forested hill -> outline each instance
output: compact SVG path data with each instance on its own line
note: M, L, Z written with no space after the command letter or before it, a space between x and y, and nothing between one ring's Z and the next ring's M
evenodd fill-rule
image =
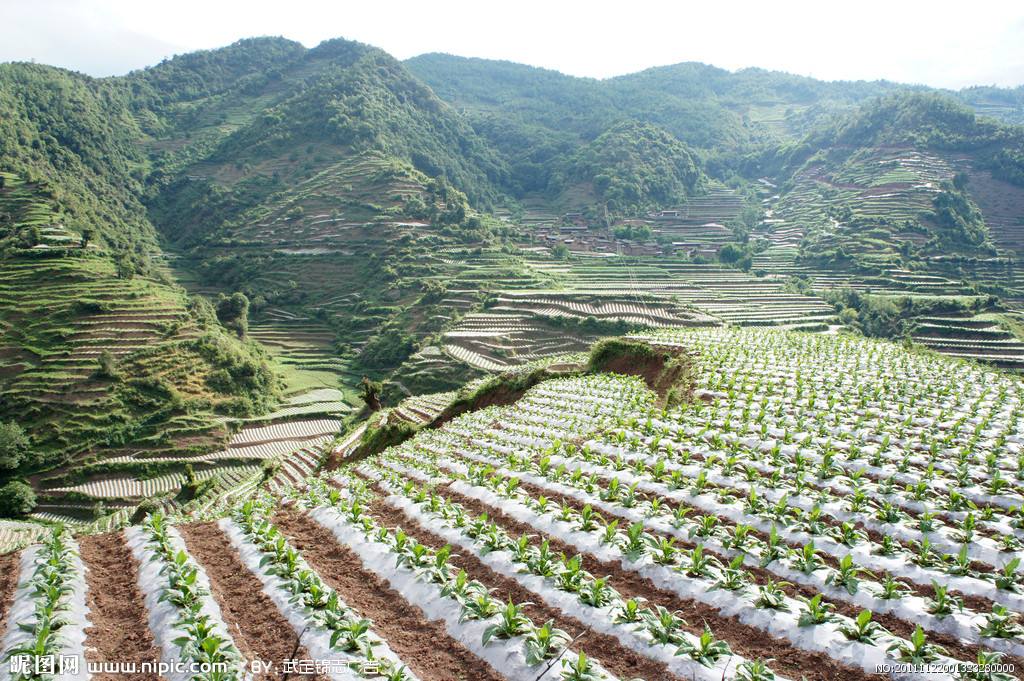
M261 201L339 163L371 151L410 164L429 177L442 176L481 205L491 205L501 198L507 174L503 163L456 112L407 71L403 65L379 49L344 40L330 40L310 50L282 38L243 40L227 48L181 56L127 77L133 90L141 95L136 105L138 116L148 122L149 139L144 144L154 161L148 196L157 221L174 241L192 238L190 232L199 221L214 228Z
M832 83L755 69L732 72L691 62L600 81L502 62L427 55L403 62L372 46L336 38L310 49L284 38L253 38L218 49L182 55L125 76L99 79L39 64L0 64L0 427L17 418L32 446L32 458L0 456L0 486L16 472L32 475L37 490L56 490L128 469L148 480L165 473L196 482L183 465L218 450L240 420L271 412L282 392L327 388L331 405L362 406L357 391L389 378L392 391L420 393L460 385L472 375L572 347L637 318L623 312L642 299L643 319L681 321L646 309L656 295L673 296L670 309L693 324L720 323L697 312L698 302L728 320L734 302L751 291L785 303L785 320L812 309L815 329L832 318L807 277L866 286L922 280L951 295L971 289L1024 301L1012 271L1024 248L1024 151L1020 91L978 88L950 94L890 83ZM569 291L576 285L587 300L555 301L541 320L523 291ZM133 458L156 451L159 462ZM613 299L629 289L629 306Z
M552 167L568 163L573 150L625 119L655 124L697 150L714 174L754 172L761 153L772 154L779 145L802 140L809 134L855 113L859 107L887 95L918 93L940 94L945 101L964 103L976 112L1014 125L1024 121L1024 89L977 87L954 92L883 81L824 81L751 67L734 72L695 62L653 68L606 80L572 77L558 72L513 63L433 53L406 60L408 68L443 98L464 112L476 130L508 158L515 186L524 191L551 189Z
M979 165L991 171L996 177L1024 187L1024 128L980 116L968 106L951 98L932 93L904 93L889 96L873 101L849 115L813 131L803 142L804 152L834 148L851 149L870 147L910 147L948 153L975 155Z
M140 200L146 169L145 156L137 144L141 131L131 109L131 93L122 80L98 80L43 65L17 63L0 65L0 170L18 175L33 183L43 183L50 187L66 227L78 232L88 229L96 235L96 239L119 252L143 253L156 247L156 236Z
M139 141L145 135L128 79L95 79L39 64L0 64L0 422L8 438L0 458L0 488L10 476L36 474L73 461L84 467L142 443L171 451L216 447L225 436L224 415L244 416L264 411L273 402L277 383L260 350L208 303L187 294L170 278L158 234L146 213L145 187L151 163Z

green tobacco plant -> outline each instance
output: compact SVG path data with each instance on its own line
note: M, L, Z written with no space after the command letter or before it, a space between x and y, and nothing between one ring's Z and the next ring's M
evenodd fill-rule
M532 629L525 635L526 655L527 663L532 666L551 658L564 649L570 638L566 632L554 627L554 620L548 620L544 625Z
M725 641L715 639L710 628L706 624L702 633L695 643L683 641L677 649L675 654L688 656L705 666L712 667L720 658L732 654L730 647Z
M926 636L921 626L917 625L909 640L910 641L897 641L888 647L888 652L895 653L896 657L901 661L920 665L935 661L941 655L947 655L946 650L940 646L928 643Z
M880 625L872 621L872 614L870 610L862 610L851 624L842 624L839 628L840 632L850 640L869 644L873 644L881 634L885 633L885 629Z
M532 604L528 602L515 604L510 601L500 610L500 621L485 628L482 641L485 646L493 637L505 639L525 633L532 625L529 618L522 612L525 607Z

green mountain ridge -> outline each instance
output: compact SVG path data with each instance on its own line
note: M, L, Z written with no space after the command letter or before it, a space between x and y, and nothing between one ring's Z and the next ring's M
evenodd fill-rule
M758 69L733 72L691 62L598 81L506 62L427 55L400 62L378 48L337 38L310 49L284 38L252 38L218 49L186 54L122 77L98 79L37 64L0 64L0 325L0 419L22 419L40 456L30 471L74 480L78 465L103 476L104 458L142 451L193 453L221 446L230 429L223 419L266 412L276 404L281 385L341 388L353 399L363 377L387 381L386 398L459 385L465 378L580 346L581 338L653 323L710 324L733 320L735 301L782 301L776 320L741 306L737 319L814 330L829 329L834 311L817 296L825 286L905 292L920 281L929 295L968 300L943 306L975 311L1024 299L1013 273L1024 242L1024 129L1016 125L1020 92L979 87L952 93L885 82L830 83ZM247 338L244 320L218 314L207 300L244 292L254 318ZM531 291L546 292L539 311L524 317ZM54 397L62 381L72 388L70 401ZM38 316L22 333L27 310Z

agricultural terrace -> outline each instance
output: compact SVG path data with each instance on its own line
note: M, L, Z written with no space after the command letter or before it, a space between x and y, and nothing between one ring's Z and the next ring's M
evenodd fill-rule
M1024 662L1021 505L1024 501L1023 407L1020 381L1000 371L879 341L756 329L661 329L641 336L654 344L682 349L695 360L693 399L665 409L640 377L593 373L552 379L536 385L514 404L467 413L378 455L238 503L219 520L172 525L161 512L127 531L73 539L59 532L40 547L1 557L0 588L0 627L7 628L6 651L21 645L18 612L46 612L51 602L69 614L42 646L49 652L84 650L88 659L220 660L232 670L225 678L242 678L248 661L311 658L337 661L323 676L347 680L382 672L391 679L625 679L780 680L871 679L878 664L982 662L1016 666L1017 672L955 678L1013 680ZM893 679L953 679L951 672L888 674ZM61 579L60 592L33 588L47 579ZM443 399L440 395L419 405L430 414ZM111 593L120 594L121 607L110 608ZM108 554L123 562L111 570Z
M297 476L310 469L309 462L287 458L302 448L317 447L337 432L338 416L351 409L339 390L323 390L315 381L294 386L276 411L252 420L224 413L245 413L252 385L238 386L224 365L260 369L252 348L226 336L208 311L166 280L163 265L125 262L91 236L65 227L50 194L12 174L5 174L0 196L0 212L10 217L11 234L24 235L9 245L0 277L0 417L16 421L33 435L32 459L21 464L38 497L30 518L43 523L64 523L79 529L105 530L125 523L140 500L158 496L169 509L190 502L190 493L217 493L259 481L264 469ZM0 530L0 548L16 548L46 528L5 524ZM291 429L256 442L239 440L260 427L258 422ZM192 490L172 497L186 482Z

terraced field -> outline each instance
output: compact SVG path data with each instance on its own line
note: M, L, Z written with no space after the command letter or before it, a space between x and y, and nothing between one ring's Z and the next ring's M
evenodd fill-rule
M782 195L765 226L764 235L776 247L791 248L805 238L813 240L813 252L819 252L842 246L855 252L861 263L889 265L900 242L922 245L928 237L909 228L910 224L917 221L921 212L928 211L942 181L952 178L954 170L946 160L938 156L910 149L865 149L855 154L836 167L809 165L794 178L793 187Z
M0 580L0 623L5 651L48 626L47 652L83 655L86 661L153 659L220 664L226 678L275 678L284 673L335 678L478 679L869 679L879 665L926 664L914 672L884 671L892 679L1018 679L1024 659L1022 544L1024 397L1019 380L996 370L883 342L769 329L661 329L642 336L656 346L682 349L698 363L692 401L665 410L640 377L593 373L544 381L511 405L467 413L379 455L234 504L218 519L172 525L161 512L125 531L75 539L58 530L46 542L0 560L15 579ZM983 677L949 670L965 661L993 664ZM59 623L46 614L52 604L65 610ZM428 412L445 398L437 395L420 405ZM110 556L119 556L121 570L110 570ZM34 588L50 579L58 590Z
M595 339L612 331L589 321L643 327L688 327L726 324L824 330L835 324L834 309L816 296L784 291L789 273L762 277L717 265L699 264L673 257L581 259L560 263L537 256L527 256L524 265L561 288L539 288L533 284L497 291L481 312L468 312L444 334L441 346L445 356L479 370L498 371L540 358L586 349ZM434 352L421 352L407 370L436 373L446 368L445 358Z

